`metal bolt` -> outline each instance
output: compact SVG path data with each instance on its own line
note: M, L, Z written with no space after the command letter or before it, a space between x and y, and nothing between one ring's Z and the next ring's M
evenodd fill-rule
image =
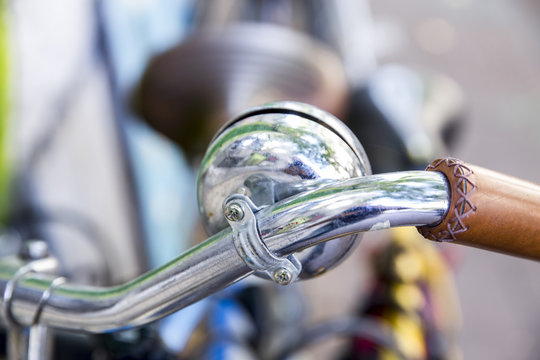
M275 282L281 285L286 285L290 284L292 280L292 276L291 272L287 269L283 268L280 268L273 272L273 278Z
M224 215L229 221L236 222L241 221L244 217L244 212L240 204L236 203L232 203L228 205L227 205L224 211Z
M24 243L20 253L21 258L28 260L36 260L45 258L49 255L49 251L48 245L45 241L37 240L31 240Z

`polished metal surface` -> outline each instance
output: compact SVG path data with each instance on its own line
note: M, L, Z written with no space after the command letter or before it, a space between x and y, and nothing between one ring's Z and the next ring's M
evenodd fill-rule
M24 243L17 257L11 258L20 265L18 269L4 287L2 299L2 308L8 327L7 356L9 360L46 360L50 358L50 352L52 340L48 327L37 323L40 313L50 294L50 289L42 293L42 296L37 304L33 319L29 331L20 325L15 317L12 313L12 307L13 295L19 281L26 275L30 273L36 273L57 274L59 267L59 263L57 259L49 254L49 247L46 242L39 240L32 240ZM56 278L52 284L56 283L58 279L64 278Z
M271 252L261 238L258 231L257 221L255 214L259 209L244 195L236 194L228 197L223 205L225 215L232 230L233 238L233 243L239 254L250 268L261 275L265 274L269 278L281 285L287 285L295 281L303 267L293 254L283 257L278 257Z
M229 195L237 193L243 194L250 198L257 207L267 206L295 194L306 190L320 187L324 183L368 175L371 171L363 148L352 132L339 120L331 115L313 106L301 103L288 101L273 103L251 109L243 113L225 125L211 143L201 165L198 182L199 209L203 224L208 234L212 234L228 226L222 211L223 202ZM348 255L356 244L357 235L351 235L332 243L308 250L298 256L303 268L300 278L308 278L332 268Z
M107 332L145 324L165 316L207 296L249 274L251 271L240 257L232 244L231 232L227 230L217 234L165 265L149 272L126 284L107 288L97 287L88 287L66 283L56 287L49 297L42 309L38 323L54 327L95 332ZM31 325L41 298L54 281L53 277L37 274L29 274L18 282L12 297L11 312L18 322L27 326ZM5 258L0 261L0 292L4 291L7 284L20 266L18 262Z
M48 327L44 325L38 324L32 326L29 331L28 348L27 360L47 360L52 359L52 351L53 335Z
M394 227L438 223L446 213L449 202L446 179L439 172L408 171L374 175L337 182L288 198L274 206L262 209L257 215L259 231L269 249L280 255L296 252L323 242L325 246L333 243L327 241L347 234L384 229Z
M28 332L23 329L19 327L12 327L8 329L7 338L7 360L27 360L28 351L29 343L29 336Z
M320 188L293 196L259 211L256 216L260 234L267 247L278 256L285 256L317 244L352 233L397 226L432 224L441 221L448 208L447 182L441 174L419 171L370 176L335 182ZM163 317L211 294L252 273L233 245L231 230L226 229L193 248L164 266L149 272L126 284L107 288L81 286L73 284L61 284L55 288L42 308L38 323L59 328L97 332L108 332L145 324ZM55 278L50 276L29 273L18 281L12 295L10 311L16 321L26 326L31 326L42 295L50 288ZM4 292L13 277L21 267L21 263L4 257L0 262L0 292Z

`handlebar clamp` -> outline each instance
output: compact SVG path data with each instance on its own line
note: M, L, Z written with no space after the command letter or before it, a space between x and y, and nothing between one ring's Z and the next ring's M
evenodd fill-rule
M278 257L269 250L259 234L255 213L259 210L247 196L239 194L235 194L226 198L223 206L224 216L232 229L233 239L233 243L238 253L249 267L257 273L264 274L278 284L283 285L287 285L295 281L302 269L302 265L294 255L290 255L286 257Z

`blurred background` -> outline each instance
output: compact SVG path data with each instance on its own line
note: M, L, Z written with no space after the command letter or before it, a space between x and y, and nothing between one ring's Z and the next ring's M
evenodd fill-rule
M196 173L207 144L225 121L249 107L276 100L295 100L314 104L346 121L364 145L374 172L420 169L437 156L450 155L478 165L540 183L540 39L540 5L532 0L495 0L487 3L475 0L355 1L206 1L158 0L72 1L0 0L0 143L1 255L17 253L25 240L44 239L62 264L62 272L76 282L101 285L119 284L170 260L205 236L197 222ZM540 349L535 335L540 332L540 266L534 262L468 248L446 245L436 247L440 255L419 251L444 263L443 278L429 278L428 287L446 286L449 299L457 293L457 302L440 306L455 318L442 321L457 340L448 341L459 349L439 358L536 359ZM326 275L297 286L289 293L277 289L245 292L260 285L257 281L193 306L162 322L157 331L168 352L183 353L197 331L219 326L209 320L201 329L201 318L214 319L208 313L233 314L228 300L244 304L275 297L274 307L285 301L299 303L292 320L313 323L344 314L367 315L376 284L387 282L386 271L394 262L377 262L385 251L416 235L376 231L367 235L350 259ZM353 357L359 341L347 339L314 346L305 355L316 359ZM260 329L259 318L234 333L254 333L250 326ZM417 358L437 356L413 351Z
M442 71L454 78L464 91L467 105L466 125L452 154L473 163L536 182L540 182L540 170L535 159L540 152L540 86L540 41L539 6L535 1L495 1L488 4L468 0L462 1L420 1L406 5L387 2L373 2L373 10L383 24L392 24L401 30L407 44L393 54L384 57L385 61L397 61L412 65L419 64ZM463 313L462 346L464 358L520 358L533 359L538 352L538 344L532 339L538 330L540 315L537 304L540 294L540 286L537 280L538 264L528 261L463 247L459 266L456 272L456 282Z

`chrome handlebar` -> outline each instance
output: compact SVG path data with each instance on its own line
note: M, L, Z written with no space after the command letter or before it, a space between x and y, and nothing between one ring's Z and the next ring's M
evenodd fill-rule
M266 275L281 285L289 284L297 278L308 278L326 271L346 257L357 243L356 233L399 226L436 224L442 220L450 206L446 179L440 173L419 171L370 175L370 167L362 147L354 135L338 120L329 114L306 104L282 102L252 109L227 124L212 142L201 166L198 189L200 210L205 227L211 233L220 231L170 262L125 284L111 287L81 286L43 273L41 263L25 263L18 257L0 259L0 292L2 296L3 318L8 324L24 327L39 324L64 329L94 332L109 332L147 324L183 308L253 273Z
M16 258L0 258L0 294L4 294L2 301L5 321L10 321L22 326L29 326L38 323L58 328L94 332L108 332L143 325L168 315L206 297L254 272L249 262L234 245L235 240L231 228L227 228L181 255L174 260L125 284L108 288L76 285L59 281L57 277L32 272L20 273L21 261ZM254 214L260 240L276 257L286 257L297 252L342 236L360 232L400 226L433 224L442 220L448 208L448 191L445 178L439 173L418 171L383 174L336 181L313 190L303 192L261 209Z

